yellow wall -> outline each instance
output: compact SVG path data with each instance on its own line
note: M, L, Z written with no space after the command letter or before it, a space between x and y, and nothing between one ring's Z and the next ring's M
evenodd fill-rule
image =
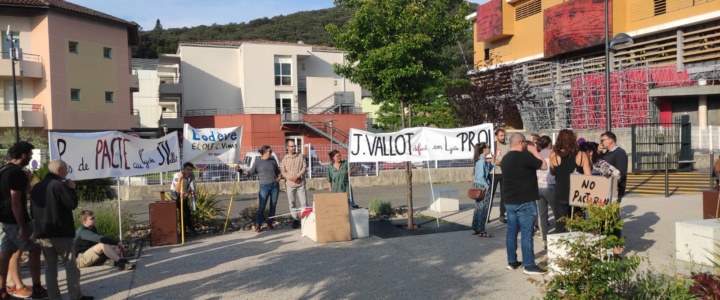
M474 57L476 67L482 67L484 59L484 48L490 48L490 55L493 63L511 63L517 60L542 58L543 51L544 19L543 12L547 9L563 3L568 0L542 0L542 12L520 20L515 21L516 8L524 5L531 1L521 1L511 4L503 0L503 22L515 22L512 30L512 36L486 43L476 40L474 44ZM681 19L696 17L720 10L720 0L701 0L706 2L696 4L692 6L693 1L685 0L667 0L666 13L654 17L653 0L615 0L613 4L613 32L611 36L621 32L638 32L644 35L663 30L672 29L659 26ZM511 25L503 24L504 29ZM474 26L472 30L476 31L478 27ZM472 36L477 36L477 32Z

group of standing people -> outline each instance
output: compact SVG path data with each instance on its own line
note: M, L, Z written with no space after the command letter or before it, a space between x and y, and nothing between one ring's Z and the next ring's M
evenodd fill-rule
M506 144L506 133L502 128L495 131L495 152L491 153L488 143L480 143L475 145L473 181L475 188L485 190L483 199L477 199L472 224L473 234L482 237L494 237L485 229L492 207L492 201L497 185L501 186L500 213L500 221L507 224L506 240L508 268L513 270L523 266L525 274L542 274L546 272L535 264L533 234L537 230L547 250L547 236L549 229L549 207L554 214L554 233L566 232L564 218L571 218L570 199L570 174L613 176L617 179L617 202L620 202L625 194L628 158L625 150L618 146L616 134L609 132L602 133L598 143L579 140L573 131L566 129L560 131L554 144L549 136L532 135L529 142L522 133L512 133ZM517 236L519 232L521 236L520 243L522 254L522 262L517 261ZM620 254L623 249L615 248L616 254ZM611 232L620 237L621 232Z
M262 146L259 150L261 158L255 161L249 170L237 169L248 176L257 175L260 187L258 192L259 206L256 214L255 227L256 232L261 232L263 221L268 229L275 230L272 219L275 215L280 189L280 182L284 177L290 212L293 219L292 228L301 228L299 207L308 207L307 190L305 176L307 172L307 161L301 154L293 140L288 140L285 145L287 153L279 164L272 154L272 149L269 145ZM326 178L328 182L328 190L333 193L346 193L348 197L349 206L354 206L353 195L349 183L349 176L356 170L350 167L348 162L342 159L342 154L337 150L329 151L330 164L326 168ZM269 203L269 214L266 220L264 212Z

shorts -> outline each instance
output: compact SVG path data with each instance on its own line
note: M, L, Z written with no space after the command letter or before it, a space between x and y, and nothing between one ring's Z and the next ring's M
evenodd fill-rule
M27 251L33 250L40 247L40 245L34 242L29 241L25 242L20 240L19 231L19 225L10 223L0 223L0 251L5 252L15 252L16 250ZM32 234L32 228L30 223L26 224L26 229Z
M89 267L95 265L99 265L105 262L108 258L103 254L99 254L95 252L92 247L84 252L78 254L76 259L78 268L82 268Z

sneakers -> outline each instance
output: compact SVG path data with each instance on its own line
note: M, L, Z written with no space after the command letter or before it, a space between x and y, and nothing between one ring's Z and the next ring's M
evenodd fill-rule
M507 268L510 270L515 270L523 266L521 262L515 262L513 263L508 263Z
M523 272L524 274L533 275L542 275L547 273L547 271L541 268L536 265L532 265L534 266L524 268Z
M22 289L17 289L13 286L8 286L6 287L6 291L12 296L18 298L23 298L23 299L31 297L32 293L32 289L28 286L26 285L21 288Z
M260 225L256 225L255 230L253 230L257 233L260 233L262 230Z
M505 216L501 216L499 219L500 222L504 224L507 224L507 218Z
M41 285L33 285L32 290L32 294L31 298L34 299L46 299L49 297L46 289Z
M301 226L301 224L299 220L294 220L292 224L292 228L295 229L300 228Z
M275 230L275 227L270 223L268 223L267 226L267 228L271 230Z
M135 265L131 263L126 259L124 258L122 258L116 262L116 266L119 270L124 271L131 270L135 269Z

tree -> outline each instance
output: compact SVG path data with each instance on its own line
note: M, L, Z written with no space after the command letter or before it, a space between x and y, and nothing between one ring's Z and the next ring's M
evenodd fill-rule
M157 19L153 31L162 31L163 29L163 27L159 19Z
M503 127L508 119L518 115L518 107L524 104L534 103L536 99L530 86L522 75L513 73L513 66L501 65L490 67L483 71L470 76L472 81L452 87L448 91L450 107L456 117L459 126L471 126L486 123L492 123L496 126Z
M19 132L20 140L30 142L37 149L41 149L45 151L49 151L48 145L48 141L47 136L41 135L29 129L21 128ZM9 149L15 142L15 132L13 128L7 129L0 134L0 149Z
M443 48L456 44L457 37L468 26L468 22L456 11L467 11L467 2L463 0L335 0L335 4L357 10L353 18L341 28L333 24L326 26L336 48L347 51L346 60L343 65L335 65L335 72L357 83L370 91L377 103L390 103L399 109L402 128L412 127L413 104L424 98L427 87L437 86L439 81L454 67L450 59L443 55ZM409 161L406 166L408 213L408 229L416 228L413 222L412 187L412 171Z

